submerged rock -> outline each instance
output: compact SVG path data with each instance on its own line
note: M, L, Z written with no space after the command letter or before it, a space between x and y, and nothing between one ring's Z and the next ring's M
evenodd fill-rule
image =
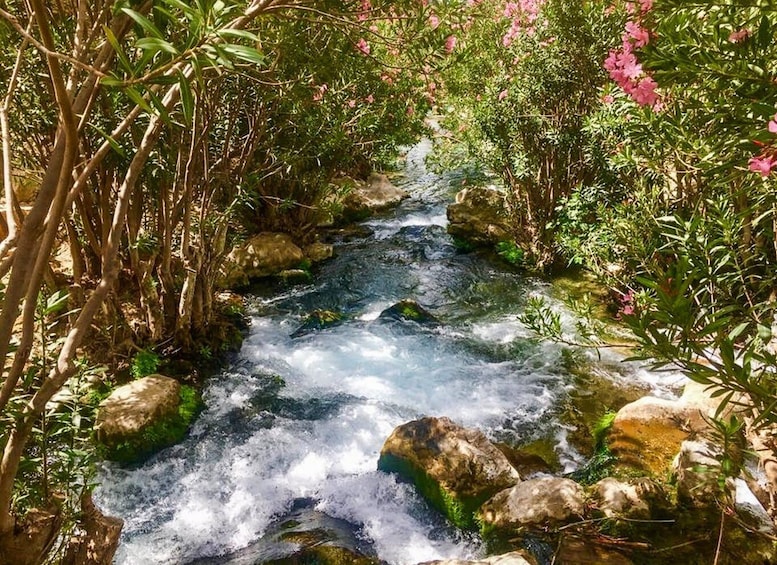
M378 465L379 470L397 473L414 483L424 497L458 527L474 527L473 514L486 499L521 480L518 472L511 466L506 458L480 431L461 427L447 418L427 417L398 426L386 441L382 449Z
M670 469L672 460L682 444L689 436L694 421L698 424L699 410L679 402L650 397L644 397L625 406L619 410L613 422L608 439L610 450L618 459L618 465L656 476L664 476Z
M303 261L305 257L302 251L293 241L289 235L281 233L261 233L233 249L225 260L220 274L219 285L223 288L234 288L248 285L254 279L275 275L282 271L298 267Z
M280 272L278 276L288 285L303 285L313 282L313 276L309 271L302 269L288 269Z
M452 236L461 238L473 244L489 246L510 239L509 215L505 193L496 190L483 187L474 187L462 190L456 196L455 203L450 205L447 210L447 215L449 222L448 231Z
M291 334L291 338L299 337L313 331L321 330L339 325L343 322L343 315L338 312L323 310L315 310L307 315L300 327Z
M436 317L416 302L412 300L402 300L383 311L378 318L385 319L390 319L402 321L412 321L421 324L437 324L438 321Z
M418 565L534 565L535 561L528 554L523 551L515 551L505 554L492 556L478 560L470 561L453 559L451 560L442 560L425 562Z
M569 479L553 477L544 477L524 481L497 494L482 505L478 513L484 531L501 530L511 530L529 527L540 527L565 523L583 517L585 510L585 492L580 485Z

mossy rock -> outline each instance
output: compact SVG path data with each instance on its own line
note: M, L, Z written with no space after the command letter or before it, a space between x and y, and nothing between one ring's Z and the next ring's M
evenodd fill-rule
M415 301L411 300L402 300L383 311L380 315L380 319L389 319L401 321L410 321L426 325L434 325L439 323L438 319Z
M313 282L313 275L309 270L303 269L290 269L280 272L278 276L286 284L292 286L309 284Z
M190 427L203 407L201 395L197 390L189 386L180 386L179 403L176 411L143 428L133 435L124 437L121 441L103 441L98 449L105 459L127 464L142 462L161 450L176 444L184 439Z
M334 327L340 324L344 321L344 316L338 312L326 310L315 310L306 316L301 326L291 334L293 338L302 336L310 332L324 329Z
M376 559L365 556L347 548L341 547L334 545L314 545L316 546L306 547L298 552L291 556L273 560L265 561L265 565L377 565L381 562Z
M378 464L378 470L395 473L414 484L420 493L439 511L458 527L466 529L475 529L477 525L474 516L480 505L496 493L517 483L521 476L510 464L506 457L479 431L460 427L447 418L435 418L427 417L398 426L383 446Z

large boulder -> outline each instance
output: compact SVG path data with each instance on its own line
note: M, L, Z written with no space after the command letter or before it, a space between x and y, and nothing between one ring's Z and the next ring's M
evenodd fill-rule
M219 284L223 288L235 288L248 285L252 279L275 275L283 271L297 267L306 259L303 252L293 241L289 235L281 233L261 233L233 249L223 263Z
M500 492L483 504L478 513L484 531L502 531L533 527L553 526L582 518L585 511L585 493L583 487L569 479L554 477L545 477L527 480Z
M608 439L610 450L618 459L618 466L632 469L655 476L664 476L670 469L672 460L693 429L698 429L706 425L700 415L698 408L680 402L652 397L644 397L625 406L619 410L613 422Z
M356 181L353 187L344 198L342 204L342 218L347 222L359 221L365 219L376 212L396 206L404 199L408 197L408 193L392 184L385 174L372 173L366 181Z
M455 203L450 205L447 210L447 214L449 222L448 231L452 236L460 238L473 244L490 246L503 241L510 239L509 216L507 202L504 193L493 189L482 187L474 187L462 190L456 196Z
M413 482L421 493L438 509L459 527L474 527L474 513L482 503L498 492L517 483L520 479L518 472L512 467L504 455L478 430L463 428L447 418L426 417L397 427L385 443L381 452L378 469L388 472L396 472Z
M157 451L180 441L199 410L201 399L191 387L182 387L176 380L157 374L142 378L114 390L99 406L95 426L96 438L105 449L105 456L110 459L125 462L141 460Z
M431 561L418 564L421 565L534 565L535 561L524 551L515 551L509 553L492 556L473 561L460 560L456 559Z

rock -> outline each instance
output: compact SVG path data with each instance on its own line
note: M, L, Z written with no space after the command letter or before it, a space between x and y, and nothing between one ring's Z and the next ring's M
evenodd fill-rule
M721 396L713 397L713 393L719 389L695 382L689 380L686 384L682 395L680 399L680 403L699 410L698 416L693 419L692 423L695 427L696 431L704 431L708 424L703 420L715 417L723 397ZM731 402L725 406L718 417L726 419L733 414L743 411L743 407L733 403L742 398L738 395L734 395ZM741 402L746 405L746 402Z
M676 481L678 499L691 506L700 508L715 506L717 500L721 500L722 495L721 486L718 481L721 471L720 458L722 454L719 448L703 441L684 441L673 463L672 471ZM727 489L733 489L733 483L729 482Z
M413 321L422 324L437 324L438 320L428 311L413 300L402 300L383 311L378 318L385 319L391 319L401 321Z
M373 213L398 205L404 199L408 197L407 192L393 185L384 174L372 173L367 181L361 182L357 181L351 191L344 198L342 204L343 208L342 213L343 219L347 222L353 222L365 219Z
M281 271L278 276L283 280L283 282L289 285L301 285L313 283L313 277L310 272L302 269L292 269Z
M617 465L662 477L670 468L673 459L683 441L687 439L691 430L704 424L699 415L698 409L678 402L651 397L644 397L621 408L614 419L608 438L610 450L618 459Z
M492 556L478 560L470 561L453 559L451 560L442 560L425 562L418 565L534 565L535 561L528 554L523 551L516 551L500 555Z
M136 436L146 428L177 413L180 400L180 384L171 378L156 374L142 378L114 390L111 395L100 403L95 426L98 440L104 443L119 443L130 437Z
M474 187L462 190L456 196L455 203L450 205L447 210L447 214L449 222L448 231L452 236L463 239L474 244L490 246L500 242L510 239L510 232L508 207L504 193L493 189L482 187Z
M145 377L115 389L99 406L95 425L96 439L105 449L105 458L123 462L134 462L142 460L159 450L172 445L183 439L201 407L201 397L192 387L179 385L177 381L158 374Z
M589 538L583 538L572 535L566 535L561 538L555 559L556 563L573 565L633 565L634 561L619 551L596 543ZM679 563L681 562L671 559L665 563Z
M482 522L484 531L493 530L512 530L518 528L551 526L582 518L585 511L585 493L580 485L569 479L553 477L546 477L527 480L500 492L481 506L478 515Z
M44 562L49 551L56 540L63 523L63 516L60 508L53 507L47 510L32 508L22 518L17 521L13 529L4 534L0 534L0 565L38 565Z
M380 470L397 473L413 482L423 496L455 524L460 527L474 527L473 514L483 502L498 492L518 482L521 478L505 457L480 431L461 427L447 418L426 417L397 427L386 441L382 449L378 466Z
M520 448L515 448L503 443L495 443L496 447L503 453L510 463L519 473L521 477L528 477L538 474L552 474L561 470L561 466L557 455L553 450L554 446L548 444L545 450L549 455L541 454L533 451L541 451L542 446L545 442L538 441ZM541 449L536 449L538 445Z
M299 337L310 332L336 326L342 323L343 319L343 315L337 312L325 310L316 310L307 315L301 326L290 335L293 338Z
M70 535L62 565L110 565L113 561L113 557L118 547L123 523L121 519L104 515L94 504L91 495L87 494L83 496L81 501L82 517L75 531Z
M327 260L333 257L334 253L334 246L330 244L327 244L316 242L307 246L303 250L304 255L312 262L317 263Z
M592 493L593 502L600 511L608 518L650 519L656 515L656 511L668 508L668 500L661 486L657 483L645 478L637 479L626 482L610 477L602 480L593 486Z
M251 280L277 274L284 270L296 268L302 263L305 257L302 251L293 241L289 235L280 233L261 233L233 249L225 260L220 275L218 283L223 288L234 288L248 285Z

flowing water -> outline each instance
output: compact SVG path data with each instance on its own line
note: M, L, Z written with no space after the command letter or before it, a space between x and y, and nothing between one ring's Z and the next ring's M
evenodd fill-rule
M97 501L106 512L126 521L117 560L121 565L183 563L252 563L288 555L293 546L275 541L280 528L303 525L335 532L342 543L392 564L412 564L437 558L472 558L482 555L483 547L476 535L458 533L425 504L412 487L376 469L380 448L395 426L424 415L448 416L461 425L483 429L491 439L516 443L550 435L566 471L578 465L582 458L566 441L567 428L555 416L573 381L559 346L534 344L516 317L528 294L550 294L550 286L477 254L460 254L446 232L445 208L463 179L455 173L439 176L427 171L423 162L430 145L424 142L409 152L405 174L395 181L413 195L390 215L364 223L364 233L339 236L336 258L321 266L314 285L257 292L252 299L252 327L237 359L204 389L206 408L183 443L164 451L136 469L107 464L101 469ZM383 310L403 298L417 300L442 322L433 326L378 319ZM605 358L598 369L612 379L649 381L663 391L666 384L660 376ZM346 321L339 326L291 337L308 313L317 308L342 312Z

